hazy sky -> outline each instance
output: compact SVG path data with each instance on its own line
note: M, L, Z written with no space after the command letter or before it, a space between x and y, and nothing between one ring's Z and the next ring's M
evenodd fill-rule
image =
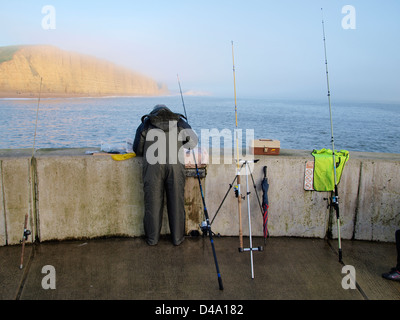
M91 55L108 60L142 73L166 84L171 91L178 91L177 77L178 72L184 91L208 92L216 96L228 97L233 95L232 50L231 41L234 41L237 93L238 97L253 97L307 99L326 99L326 82L321 17L321 6L324 12L330 86L333 100L400 101L400 0L316 0L204 1L176 0L130 1L89 1L85 0L73 1L0 0L0 46L23 44L51 44L63 49ZM41 12L46 4L55 8L55 16L49 11ZM353 7L352 11L342 11L347 4Z

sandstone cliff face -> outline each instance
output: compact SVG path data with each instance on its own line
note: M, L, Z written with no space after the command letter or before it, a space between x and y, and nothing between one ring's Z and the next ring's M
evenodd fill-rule
M165 86L157 84L154 80L106 61L89 56L61 50L52 46L11 46L9 47L0 47L0 92L2 96L16 96L37 95L40 85L40 81L42 77L42 96L75 96L138 95L147 95L151 96L167 94L168 90Z

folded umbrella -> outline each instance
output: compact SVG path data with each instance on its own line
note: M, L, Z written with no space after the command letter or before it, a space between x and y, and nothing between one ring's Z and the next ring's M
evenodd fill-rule
M268 236L269 236L268 227L268 212L269 206L268 193L269 185L267 177L267 166L264 166L263 171L264 169L264 176L263 180L261 184L263 192L263 199L262 203L263 213L263 224L264 236L264 240L265 242Z

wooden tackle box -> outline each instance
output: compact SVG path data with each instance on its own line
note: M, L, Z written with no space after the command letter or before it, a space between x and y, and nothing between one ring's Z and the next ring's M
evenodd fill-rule
M279 155L280 151L280 141L278 140L266 139L259 139L255 140L252 140L250 148L250 153L256 155Z

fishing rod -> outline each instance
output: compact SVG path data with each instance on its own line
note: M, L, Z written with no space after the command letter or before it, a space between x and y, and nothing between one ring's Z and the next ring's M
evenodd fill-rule
M33 210L35 210L35 205L36 207L34 193L35 192L34 188L34 171L33 169L35 161L34 152L35 154L35 146L37 129L38 117L40 102L42 87L42 78L40 78L40 83L39 94L36 113L35 129L34 134L34 138L32 150L32 154L30 164L30 177L32 182L31 193L32 202ZM22 244L22 246L20 264L19 268L22 269L23 267L25 244L28 239L28 236L31 235L31 231L27 229L28 227L28 212L25 216L24 225L23 235L21 240L20 241ZM31 219L31 226L32 224L32 217Z
M242 219L241 204L242 196L240 190L240 184L241 186L240 177L240 168L239 154L238 131L238 125L237 108L236 85L235 69L234 50L234 46L233 41L231 42L232 46L232 51L233 71L234 89L235 111L236 138L236 153L237 157L236 161L237 165L237 184L235 187L235 194L238 200L238 207L239 229L239 245L240 243L239 251L243 251L243 242Z
M195 163L196 173L198 180L201 194L204 211L204 215L206 220L202 223L201 228L204 234L209 234L209 238L211 243L212 250L218 278L219 287L220 291L224 289L218 263L213 237L213 233L211 229L211 225L209 219L208 211L206 205L203 190L197 163L195 153L193 148L192 150L193 158ZM179 78L179 75L177 75L181 98L185 114L186 120L188 121L183 95Z
M238 125L236 87L235 67L234 50L234 45L232 40L232 51L233 71L234 89L235 111L236 137L236 154L237 158L236 160L237 166L236 170L237 184L235 187L235 195L238 200L239 229L239 241L240 243L239 252L250 252L251 272L252 279L254 279L253 252L254 251L263 251L263 247L254 248L252 242L251 218L250 207L250 196L248 180L249 171L248 168L250 162L255 163L259 161L259 160L248 161L239 159ZM246 185L247 207L248 216L249 232L249 248L244 248L243 245L242 216L242 212L241 208L242 200L246 198L241 194L240 186L241 188L241 163L245 165L246 171Z
M330 116L331 134L332 151L333 161L334 183L335 185L334 190L334 194L331 200L330 206L333 207L336 212L337 227L338 239L338 244L339 262L342 262L342 249L341 245L340 222L339 208L338 195L337 177L336 166L336 160L334 143L333 124L332 116L331 97L329 81L327 55L325 30L323 13L323 9L321 7L322 23L323 36L324 48L325 60L326 74L328 98Z

